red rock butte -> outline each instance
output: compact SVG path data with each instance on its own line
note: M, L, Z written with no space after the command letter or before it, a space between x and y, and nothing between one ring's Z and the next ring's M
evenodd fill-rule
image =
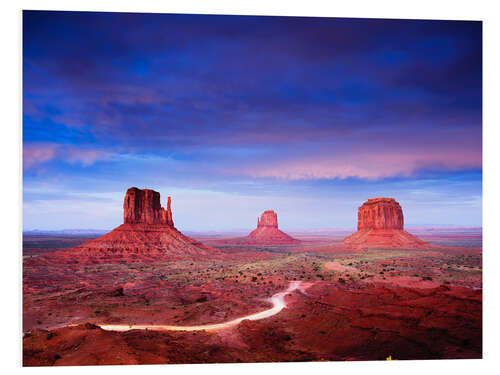
M292 237L278 229L278 225L277 214L272 210L266 210L257 220L257 228L251 232L248 236L244 237L226 240L222 242L244 245L292 245L301 243L301 241Z
M402 208L394 198L371 198L358 208L358 231L342 241L347 247L359 250L373 248L384 248L419 249L427 247L427 243L412 235L404 230L404 221Z
M168 197L166 210L161 206L160 199L160 193L153 190L145 189L143 190L133 187L128 189L124 201L124 224L156 224L174 226L173 222L171 208L171 197Z
M160 193L153 190L132 187L127 190L124 201L124 223L108 233L98 238L88 241L81 245L71 249L58 251L50 255L63 260L66 256L69 263L77 263L82 262L89 263L145 261L193 259L220 254L219 250L207 246L183 234L174 227L171 208L171 198L168 197L166 210L160 204Z

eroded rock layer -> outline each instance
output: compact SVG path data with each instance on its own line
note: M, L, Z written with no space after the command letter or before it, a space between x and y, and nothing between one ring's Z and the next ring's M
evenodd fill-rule
M171 209L171 197L168 198L166 211L161 205L159 193L153 190L133 188L127 190L124 201L124 223L108 233L98 238L88 241L81 245L70 249L58 251L47 256L47 259L60 261L64 263L89 263L147 261L192 259L212 256L220 254L219 250L204 245L200 242L184 235L174 227Z
M238 238L220 241L220 243L243 245L287 245L298 244L301 242L278 229L277 214L271 210L266 210L257 221L257 228L245 237Z
M358 231L352 235L347 237L343 240L343 244L350 248L359 250L373 248L400 248L413 249L425 248L428 244L404 230L404 221L402 208L396 200L392 198L371 198L358 208Z
M145 189L143 190L133 187L127 190L123 205L124 211L124 224L136 224L140 223L145 224L161 224L173 226L172 214L170 206L172 198L168 197L167 210L162 207L160 201L160 193L153 190Z
M372 198L365 202L362 206L358 208L358 230L369 229L403 229L404 224L402 208L393 198Z
M257 221L257 228L264 227L269 227L278 228L277 214L274 211L270 210L266 210Z

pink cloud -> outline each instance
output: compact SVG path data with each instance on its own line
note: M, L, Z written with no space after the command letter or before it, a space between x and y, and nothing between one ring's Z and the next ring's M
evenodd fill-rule
M80 163L84 166L89 166L100 160L105 160L111 157L109 153L97 149L89 148L84 148L48 143L37 143L33 144L23 144L23 166L26 170L49 161L56 159L62 160L72 164Z
M276 178L292 180L306 179L359 178L373 180L397 176L410 176L419 170L426 169L454 170L472 168L480 168L482 164L481 152L474 150L451 150L416 152L391 150L351 154L333 155L319 155L302 158L293 158L286 160L266 161L266 163L258 163L253 166L248 166L238 171L254 178Z
M108 159L109 158L109 154L105 152L99 150L93 149L83 149L71 148L65 150L65 159L72 164L76 163L80 163L84 166L88 166L94 164L96 161Z
M26 143L23 147L23 166L26 170L38 164L40 164L53 159L56 154L57 145L51 144L36 144L26 145Z

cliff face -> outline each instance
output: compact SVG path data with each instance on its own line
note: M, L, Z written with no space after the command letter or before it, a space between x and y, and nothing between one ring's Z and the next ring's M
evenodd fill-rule
M54 252L51 258L56 261L67 263L101 263L112 262L125 263L163 260L161 261L192 259L198 259L204 257L220 256L221 252L184 235L174 227L171 209L171 198L168 197L166 210L160 204L160 193L153 190L143 190L133 187L126 191L123 207L124 211L124 223L105 235L87 242L81 245L71 249Z
M248 236L225 241L236 244L261 245L287 245L298 244L301 242L278 229L278 223L277 214L272 210L267 210L261 214L261 215L257 222L257 228L251 232Z
M372 198L365 202L362 206L358 208L358 230L369 229L403 229L404 223L402 207L392 198Z
M278 228L277 214L273 211L271 210L267 210L261 215L260 220L258 217L257 228L264 227L269 227Z
M402 208L394 198L371 198L358 208L358 231L352 235L347 237L342 242L350 248L360 249L377 248L425 248L428 244L414 236L404 230L404 221Z
M143 190L133 187L128 189L125 196L123 208L124 208L124 224L159 224L173 226L171 207L171 198L168 196L167 211L162 207L160 201L160 193L153 190L145 189Z

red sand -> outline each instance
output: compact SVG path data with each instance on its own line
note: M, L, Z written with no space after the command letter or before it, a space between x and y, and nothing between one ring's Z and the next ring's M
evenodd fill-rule
M458 232L445 243L475 245L471 247L444 246L439 232L426 235L430 243L419 248L350 249L336 237L307 235L307 242L290 245L258 245L212 248L184 235L174 228L169 210L161 211L161 205L152 204L153 210L146 209L141 197L140 211L130 214L135 204L128 203L129 219L149 221L165 220L165 223L128 223L103 236L73 248L45 255L45 247L38 253L32 247L23 264L23 362L25 366L180 363L346 360L383 360L389 356L398 359L482 358L482 251L469 232L462 238ZM286 298L287 306L276 314L265 319L252 321L245 320L229 328L214 332L158 332L140 331L118 332L104 331L94 324L123 324L192 326L225 322L271 308L267 298L287 288L291 281L300 281L309 288L303 293L294 292ZM275 225L272 218L264 220L264 225ZM407 233L400 229L391 228L392 233Z
M85 365L108 364L198 363L334 360L383 360L389 356L400 359L481 358L481 292L458 288L442 287L414 290L407 288L371 285L339 285L323 282L310 286L306 294L294 294L289 301L289 307L274 317L257 321L244 321L237 326L226 330L211 332L154 332L150 331L108 332L91 325L62 328L50 331L34 330L24 338L24 365Z

